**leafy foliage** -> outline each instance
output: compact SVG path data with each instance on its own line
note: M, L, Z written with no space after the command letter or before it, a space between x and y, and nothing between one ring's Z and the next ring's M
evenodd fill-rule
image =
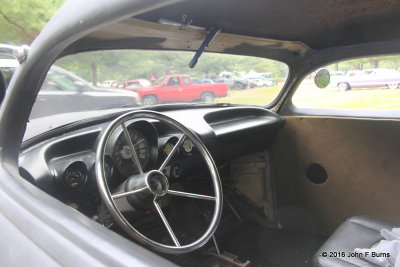
M400 70L400 56L383 56L379 57L371 57L344 61L328 66L329 71L342 71L357 70L361 70L371 68L387 68Z
M168 51L117 50L113 51L107 51L83 53L66 57L58 61L57 65L69 70L92 82L97 82L92 78L101 77L100 80L125 80L141 78L148 78L153 75L157 77L168 74L176 74L181 73L188 74L198 78L215 78L223 71L227 71L232 72L239 76L252 70L258 72L272 72L275 77L284 77L287 73L287 66L279 62L260 58L207 53L203 54L198 63L194 69L190 69L188 65L194 53L190 52ZM96 67L97 74L93 76L93 63Z
M147 78L152 75L157 76L176 73L186 73L199 78L213 78L223 71L229 71L239 75L243 72L253 70L257 72L272 72L275 78L287 76L287 68L284 64L274 61L255 58L217 54L205 54L201 57L197 66L193 69L188 68L188 64L194 53L190 52L132 51L106 51L81 54L64 58L58 62L59 65L78 74L84 78L93 82L107 80L121 80L141 78ZM0 42L11 44L30 44L54 13L66 0L0 0ZM361 70L368 68L391 68L400 70L400 56L391 56L389 57L376 57L350 60L328 66L328 70L335 71Z
M33 40L40 32L43 27L55 12L62 4L66 0L1 0L0 11L0 42L11 44L30 44Z

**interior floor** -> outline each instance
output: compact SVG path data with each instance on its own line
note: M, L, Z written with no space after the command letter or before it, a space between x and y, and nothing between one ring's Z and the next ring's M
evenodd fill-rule
M218 250L212 238L203 248L190 253L178 255L162 255L180 266L202 267L207 266L219 267L228 266L274 266L281 267L312 266L312 258L328 237L318 234L320 227L312 214L295 207L281 207L276 210L276 217L273 219L266 215L264 210L248 198L234 186L229 174L225 171L220 171L223 176L224 190L224 207L219 226L214 236L217 243ZM179 240L186 244L194 241L204 232L209 224L213 208L210 203L200 200L172 197L167 199L169 204L164 209L164 213ZM142 217L133 219L135 227L157 242L173 245L158 214L149 211L144 213ZM185 191L193 192L196 187L199 193L211 195L210 186L204 185L204 178L185 184Z
M223 243L223 249L238 256L243 261L250 260L252 266L312 266L312 257L325 241L325 237L315 234L292 230L282 229L276 229L265 227L251 222L246 223L229 233Z
M201 251L196 251L188 254L178 255L168 255L169 259L181 266L190 266L194 267L207 266L244 266L261 267L265 266L288 267L302 267L313 266L312 261L314 255L326 240L326 237L311 233L293 230L270 228L248 221L225 235L217 238L217 243L221 254L227 256L228 260L221 260L216 255L217 253L212 240ZM235 262L233 265L230 261Z
M229 203L233 206L225 205L220 225L215 235L219 251L222 255L227 256L228 260L221 260L218 256L213 240L210 240L207 245L200 250L188 254L178 255L171 255L170 260L181 266L248 266L274 266L281 267L312 266L312 258L328 237L314 233L311 226L309 231L305 231L303 227L297 228L293 228L284 223L268 223L268 219L239 197L225 188L226 197L225 202L229 199ZM194 226L197 223L193 222L188 225ZM296 221L296 218L290 217L292 221ZM297 221L302 221L302 218L297 218ZM229 260L234 261L233 265ZM271 225L280 225L276 226L272 227ZM292 213L291 209L288 213Z

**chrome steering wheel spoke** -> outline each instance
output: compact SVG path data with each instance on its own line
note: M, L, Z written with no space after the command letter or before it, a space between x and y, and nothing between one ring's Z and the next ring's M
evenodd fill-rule
M142 187L142 188L126 192L113 194L112 196L111 196L113 200L116 199L122 198L127 196L135 194L144 190L145 188L146 190L146 187Z
M143 174L143 170L140 163L139 159L136 152L135 147L132 142L130 135L126 127L124 122L121 124L125 138L131 150L132 151L130 156L133 162L136 166L139 171L140 174Z
M168 190L167 193L168 194L179 196L187 197L192 198L201 199L205 200L216 201L216 197L215 196L211 196L199 194L184 192L172 190Z
M181 247L181 246L175 234L172 229L163 212L160 206L157 201L158 199L158 197L156 197L153 201L153 203L156 209L168 232L171 237L172 240L177 247Z
M159 169L159 171L161 171L166 167L173 156L179 147L184 141L186 138L186 136L184 135L182 135L171 151L168 155L167 157L162 164Z

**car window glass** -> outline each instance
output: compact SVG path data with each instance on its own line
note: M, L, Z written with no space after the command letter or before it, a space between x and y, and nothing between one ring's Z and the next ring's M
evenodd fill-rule
M180 81L178 77L170 77L167 83L167 86L180 86L180 84L181 86Z
M188 76L184 76L184 83L186 84L190 84L190 81Z
M323 89L317 88L313 82L313 78L316 72L309 74L302 82L291 99L294 105L301 108L332 109L355 110L400 110L400 71L400 56L384 56L382 57L370 57L343 61L323 67L329 70L331 74L329 86Z
M140 84L137 82L129 82L128 81L127 86L137 86Z
M276 99L286 81L288 70L287 64L265 58L212 53L203 53L195 69L187 66L193 57L193 52L175 51L114 50L79 53L63 57L56 61L49 71L38 97L41 97L40 101L36 101L31 113L31 119L63 113L135 107L142 105L160 105L174 103L184 103L207 102L240 104L264 106L269 104ZM183 89L182 85L187 85L196 79L199 86L192 86L190 90L168 90L167 85L173 89Z

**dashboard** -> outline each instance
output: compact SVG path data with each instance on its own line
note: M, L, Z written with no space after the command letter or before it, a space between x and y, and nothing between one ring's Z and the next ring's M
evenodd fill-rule
M68 129L49 139L24 147L20 155L20 172L22 176L33 184L67 204L89 216L93 216L98 213L98 206L101 202L98 192L94 168L97 144L102 131L107 127L111 120L98 122L81 124L73 129ZM173 118L195 132L207 147L216 163L220 167L226 165L232 159L256 151L264 150L271 146L279 129L283 126L284 120L277 114L262 108L244 107L208 107L204 108L191 108L163 111L162 113ZM146 119L137 119L126 122L128 131L142 167L144 171L159 167L182 135L174 129L158 121ZM121 129L116 130L109 139L106 148L106 156L104 162L104 168L110 188L119 184L138 171L131 158L131 150ZM202 175L206 170L203 160L190 139L186 139L181 145L164 171L171 183L193 179Z

